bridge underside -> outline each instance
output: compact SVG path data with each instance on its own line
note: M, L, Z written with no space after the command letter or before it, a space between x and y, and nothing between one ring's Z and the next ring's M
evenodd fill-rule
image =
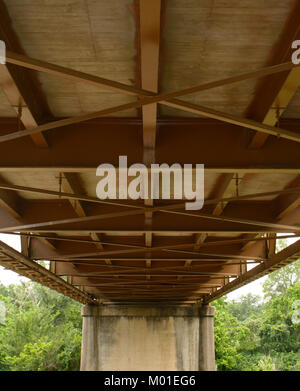
M291 63L291 43L300 37L300 2L296 1L291 9L287 2L257 0L229 7L225 2L196 1L88 1L60 2L49 8L45 2L7 0L0 2L0 39L6 42L6 64L0 65L0 232L21 235L22 254L0 242L0 264L86 304L192 306L196 304L207 304L217 298L296 259L300 251L300 240L277 254L275 248L279 232L288 238L300 236L300 97L299 92L300 68ZM184 200L101 201L96 196L96 169L102 162L118 166L119 156L128 157L128 165L143 162L148 168L153 163L205 164L205 203L201 211L185 211ZM35 261L50 260L50 270L46 270Z

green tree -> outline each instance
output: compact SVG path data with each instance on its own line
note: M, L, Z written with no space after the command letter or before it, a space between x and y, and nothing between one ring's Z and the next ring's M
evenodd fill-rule
M255 315L259 314L262 310L262 306L260 304L260 297L259 295L255 295L251 293L247 293L249 294L243 296L238 300L234 300L230 302L229 303L228 309L232 315L236 317L238 320L243 321L248 318Z
M29 282L7 287L0 285L0 299L5 303L7 310L5 323L0 329L0 370L78 370L80 359L81 327L80 304L66 297L36 283Z
M300 327L299 316L294 311L299 311L298 304L300 300L300 260L278 270L269 275L263 285L264 293L264 301L260 302L259 297L251 294L242 297L238 300L229 301L224 297L217 300L213 303L217 308L215 323L217 369L222 370L250 370L254 371L277 370L291 371L300 370ZM279 250L287 244L283 241L279 242Z
M237 318L230 314L229 307L229 303L226 302L226 298L222 297L214 302L214 306L216 307L215 330L215 340L216 360L217 370L232 370L236 367L239 356L238 352L240 345L250 332L250 330L239 322Z
M281 294L285 293L289 287L300 281L300 264L299 260L290 264L281 268L274 272L268 275L268 277L264 283L263 286L264 291L264 295L266 299L272 299L276 297ZM280 251L288 245L285 239L278 240L277 251Z

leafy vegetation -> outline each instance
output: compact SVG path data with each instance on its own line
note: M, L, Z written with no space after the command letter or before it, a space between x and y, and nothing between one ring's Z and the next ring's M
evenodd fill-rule
M81 326L80 304L47 288L35 283L28 282L17 285L11 285L7 288L0 284L0 299L6 304L6 323L0 327L0 370L23 370L27 371L36 370L43 371L60 370L78 370L80 360Z
M242 297L237 301L228 301L224 296L213 303L216 308L215 331L217 370L236 370L261 371L268 370L295 371L300 370L300 259L298 261L279 270L269 275L263 285L264 299L261 303L260 297L251 293ZM285 247L285 243L281 240L280 247Z
M277 370L291 371L300 370L300 307L295 306L300 299L300 260L269 275L264 284L264 299L261 303L261 297L252 294L248 294L237 301L229 301L225 296L212 303L216 306L215 331L216 357L217 370L247 370L254 371ZM0 301L5 302L6 312L6 319L4 324L0 325L0 370L14 370L75 371L79 369L81 336L81 325L80 304L66 297L36 283L28 282L7 287L0 285ZM286 244L282 240L281 247Z

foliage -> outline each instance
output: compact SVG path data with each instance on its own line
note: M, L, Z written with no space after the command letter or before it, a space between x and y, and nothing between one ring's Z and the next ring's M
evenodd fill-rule
M294 305L300 298L300 259L292 264L284 267L269 275L263 285L264 295L264 300L261 304L258 296L251 294L242 297L237 301L228 301L226 297L216 300L213 304L217 308L215 322L217 370L229 370L272 371L276 370L287 371L295 371L300 370L300 323L292 320L300 318L294 315L298 308ZM280 241L281 248L285 247L286 243Z
M80 359L81 327L80 304L36 283L23 283L19 285L11 285L7 288L0 284L0 298L5 304L7 309L5 326L0 326L0 370L48 370L78 370Z
M228 310L228 303L226 303L224 298L221 298L214 303L218 315L215 320L215 338L216 360L218 370L230 370L235 368L239 357L238 352L241 343L247 336L250 330L239 324L238 319L233 316Z
M231 314L236 317L239 321L243 321L252 316L253 315L258 315L262 310L262 308L260 304L260 296L258 295L254 295L250 293L246 294L248 295L243 296L241 300L236 301L236 300L229 302L229 306L228 308Z
M275 272L270 274L264 284L264 291L266 299L272 299L282 294L286 293L287 289L291 286L300 281L300 261L291 264L285 267L281 268ZM287 246L286 240L282 239L279 241L278 250L280 250Z

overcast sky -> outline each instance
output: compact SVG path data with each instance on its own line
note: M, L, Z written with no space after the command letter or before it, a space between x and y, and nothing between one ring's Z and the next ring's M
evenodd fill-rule
M266 276L247 284L247 285L236 290L228 294L227 297L232 300L233 299L237 299L241 296L250 293L259 295L263 297L262 285L265 280L268 277ZM16 273L5 269L0 266L0 283L6 285L18 283L23 280L24 281L28 280L27 278L20 276ZM21 250L20 237L16 235L0 234L0 240L1 240L9 245L19 251ZM298 238L293 239L287 239L288 244L294 243Z

